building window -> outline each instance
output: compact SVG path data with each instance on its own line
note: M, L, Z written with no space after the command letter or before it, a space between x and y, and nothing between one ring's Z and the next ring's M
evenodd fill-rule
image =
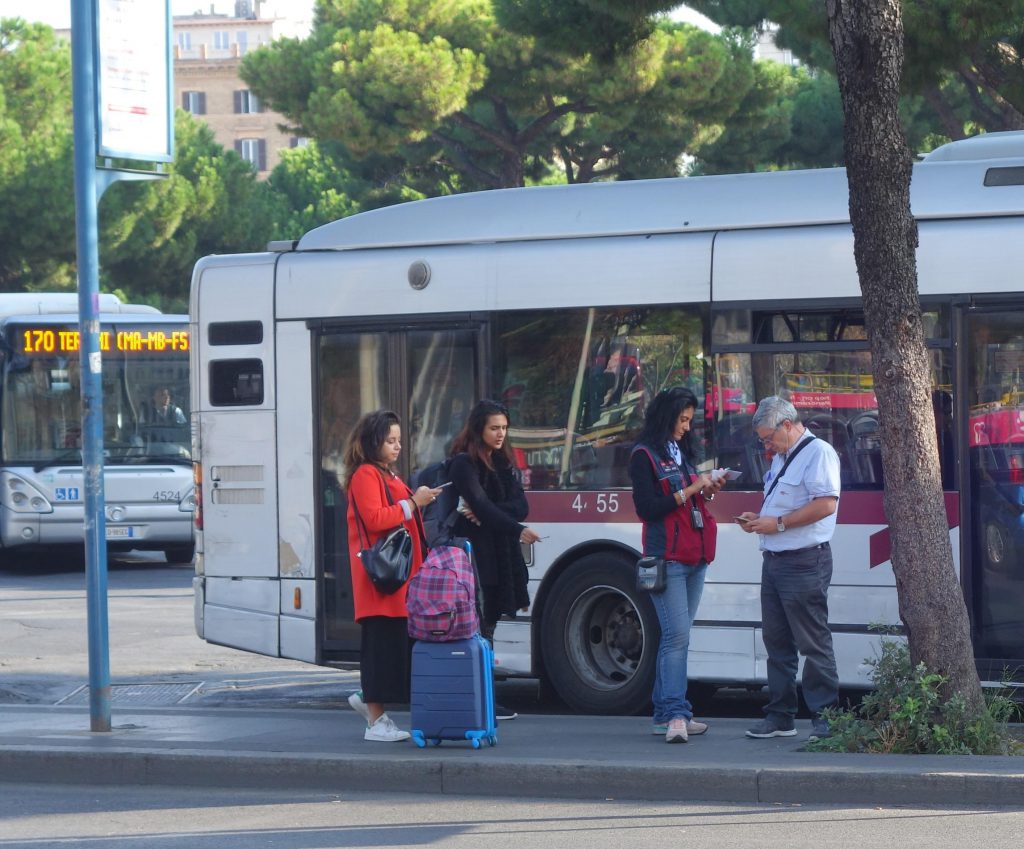
M220 50L227 50L230 45L229 33L226 31L215 31L213 34L214 48Z
M239 90L234 92L234 112L237 114L251 114L263 112L263 107L257 96L248 90Z
M257 171L266 171L266 141L263 139L241 139L235 141L235 150L242 158L253 165Z
M238 46L238 55L243 56L247 53L247 39L248 33L245 31L236 31L236 42Z
M195 91L182 91L182 108L186 111L194 115L206 115L206 96L205 92Z
M292 136L289 141L289 147L293 149L298 148L303 148L308 147L310 141L308 137L296 137Z
M186 51L192 49L191 36L191 32L183 31L177 34L177 40L179 48Z

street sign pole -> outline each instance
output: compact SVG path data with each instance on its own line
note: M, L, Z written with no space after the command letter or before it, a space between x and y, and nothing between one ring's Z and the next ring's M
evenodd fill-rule
M71 0L71 23L74 127L74 160L78 277L82 419L82 447L88 635L90 709L90 729L95 732L109 732L111 728L111 703L107 601L107 552L105 539L101 357L99 345L99 282L96 169L96 114L95 9L94 0Z

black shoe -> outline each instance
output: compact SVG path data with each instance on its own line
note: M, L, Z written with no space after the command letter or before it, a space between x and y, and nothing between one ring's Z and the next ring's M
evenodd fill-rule
M813 741L830 738L831 733L828 721L823 717L819 715L812 718L812 731L808 738L809 741Z
M746 736L751 738L764 739L775 737L784 737L795 736L797 732L792 718L781 718L767 717L746 730Z
M517 712L509 709L495 702L495 716L496 720L512 720L518 717Z

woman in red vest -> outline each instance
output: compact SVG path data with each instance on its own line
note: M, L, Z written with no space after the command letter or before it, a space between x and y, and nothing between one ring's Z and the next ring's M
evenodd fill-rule
M707 566L715 557L718 527L706 506L723 483L695 470L690 427L697 410L697 399L689 389L675 387L659 391L647 409L644 426L631 455L629 466L635 510L643 524L643 555L664 558L665 588L651 596L662 631L656 661L656 675L653 695L655 734L664 734L667 743L687 742L689 736L706 732L708 725L693 718L693 708L687 697L687 661L690 631L702 593Z
M349 696L349 704L366 720L365 741L394 742L409 739L409 733L398 728L385 711L385 703L407 703L409 699L411 643L407 633L406 584L392 594L380 593L371 582L357 554L401 524L407 528L413 541L413 557L410 578L418 571L425 552L418 511L435 498L441 490L420 486L414 494L393 470L401 451L401 429L397 414L379 409L362 417L351 434L344 455L343 485L347 488L348 506L347 517L351 579L356 620L361 626L360 675L361 690Z

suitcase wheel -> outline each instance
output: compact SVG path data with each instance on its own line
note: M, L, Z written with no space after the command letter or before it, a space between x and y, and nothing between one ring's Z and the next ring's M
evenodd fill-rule
M479 738L474 737L471 741L474 749L478 749L482 746L481 745Z
M417 747L422 748L426 747L426 742L421 731L413 730L411 733L412 738Z

